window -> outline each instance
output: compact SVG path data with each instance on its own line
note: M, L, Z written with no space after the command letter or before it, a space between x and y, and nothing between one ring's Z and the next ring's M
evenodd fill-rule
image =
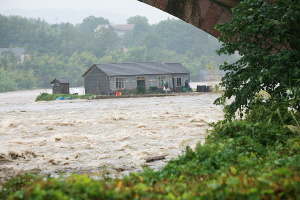
M137 77L137 80L145 80L145 77Z
M182 86L181 79L182 78L177 78L177 87L178 87Z
M124 88L124 78L116 78L116 89L120 89Z
M159 87L163 87L164 85L165 83L166 85L166 76L160 76L158 77L159 81Z

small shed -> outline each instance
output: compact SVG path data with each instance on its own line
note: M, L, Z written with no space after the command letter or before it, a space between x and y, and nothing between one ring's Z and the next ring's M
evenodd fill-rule
M52 84L52 94L69 94L69 81L66 79L55 79L49 84Z

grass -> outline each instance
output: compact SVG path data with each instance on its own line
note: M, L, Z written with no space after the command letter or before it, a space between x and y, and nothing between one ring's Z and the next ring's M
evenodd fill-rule
M60 97L62 97L64 99L68 97L71 97L73 99L89 99L94 97L94 95L92 94L79 95L67 94L56 94L40 93L42 94L38 95L35 101L37 102L38 101L51 101L55 100Z

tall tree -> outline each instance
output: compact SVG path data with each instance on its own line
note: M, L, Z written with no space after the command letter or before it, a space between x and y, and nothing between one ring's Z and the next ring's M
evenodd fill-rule
M127 24L137 24L135 25L140 24L149 24L148 21L148 19L146 17L137 15L138 16L134 16L127 19Z
M175 50L177 53L184 54L189 50L191 50L195 43L195 39L199 33L200 30L189 24L180 20L166 20L161 22L155 26L154 31L158 36L161 40L163 47L170 50Z
M142 46L142 41L143 41L146 34L150 32L151 28L146 17L138 16L134 16L127 19L127 24L135 24L135 25L132 32L130 32L126 33L123 39L123 44L128 47L141 46Z
M221 67L221 69L228 71L223 80L222 86L226 89L222 98L218 98L215 103L220 104L223 99L228 99L235 97L232 103L226 106L227 116L228 119L232 118L237 110L244 110L248 111L255 102L255 96L260 90L264 90L270 94L272 98L267 101L279 104L286 101L291 98L295 99L294 104L290 106L300 110L300 98L295 96L295 88L299 87L300 69L300 1L296 0L277 0L274 5L266 3L261 0L244 0L233 9L234 16L229 24L225 23L217 25L217 29L222 32L220 40L225 42L222 47L218 52L220 54L233 54L238 51L242 58L233 64L224 63Z
M147 49L149 49L149 50L154 48L158 48L161 47L161 43L159 38L156 34L152 33L147 33L144 38L142 43L145 45L146 45Z
M80 29L80 30L90 33L94 32L95 29L100 25L102 25L109 24L109 20L106 19L102 17L88 16L90 17L85 18L81 24L79 25Z
M118 45L120 42L119 37L118 39L117 35L112 29L108 28L101 28L96 31L94 35L95 40L94 41L94 48L93 52L99 57L103 57L107 51L116 49Z

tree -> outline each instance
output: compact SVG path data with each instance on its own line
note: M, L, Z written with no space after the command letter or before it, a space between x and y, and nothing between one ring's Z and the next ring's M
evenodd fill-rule
M202 31L193 26L192 25L180 20L165 20L156 25L154 30L160 39L163 47L172 51L174 50L178 53L183 54L187 53L187 51L192 49L192 48L195 44L195 39L198 35L202 35Z
M117 48L120 42L118 37L116 33L112 30L108 28L101 28L96 31L94 35L94 47L93 51L97 57L103 57L108 50L112 50Z
M235 97L232 103L225 107L226 114L227 119L233 119L235 111L247 111L255 104L256 98L256 94L263 90L270 94L272 98L266 101L278 104L285 102L290 98L294 98L294 103L289 105L299 110L299 103L300 98L295 98L295 87L299 87L300 69L300 1L296 0L278 0L273 4L269 4L260 0L244 0L233 9L234 16L229 23L223 23L215 26L222 34L219 40L224 42L217 54L234 54L237 50L242 57L236 62L232 64L225 63L219 68L228 71L225 76L221 85L225 87L225 92L222 97L216 100L214 104L221 104L223 99L228 99Z
M160 40L158 36L155 34L151 33L147 33L144 38L143 42L144 46L145 44L148 50L155 48L157 48L161 46L160 44Z
M90 33L94 32L95 29L100 25L102 25L109 24L109 20L106 19L102 17L88 16L90 17L85 18L81 24L79 26L80 30Z
M8 47L10 41L8 41L8 36L7 32L8 24L8 18L2 15L0 15L0 39L1 37L0 43L0 47Z
M131 46L142 46L141 44L145 36L150 30L150 26L146 17L138 16L134 16L127 19L127 24L135 24L135 25L132 32L130 32L126 33L123 39L123 44L128 47ZM133 44L135 45L132 45Z
M129 51L125 53L124 57L124 61L127 62L144 62L145 60L147 49L144 45L143 47L133 48L129 50Z
M195 36L194 43L191 50L191 53L193 57L201 57L202 55L206 55L208 51L207 52L208 48L206 47L208 47L210 42L208 38L208 35L201 31L199 31Z
M17 89L17 85L15 81L13 79L10 73L3 68L2 69L0 64L0 92L2 92L13 91Z
M64 51L68 52L70 54L74 52L76 50L72 49L71 50L71 45L74 40L75 36L74 32L73 25L69 23L61 23L59 27L60 29L60 38L62 42L62 46L64 49Z
M127 24L149 24L148 21L148 19L146 17L137 15L138 16L134 16L127 19Z

